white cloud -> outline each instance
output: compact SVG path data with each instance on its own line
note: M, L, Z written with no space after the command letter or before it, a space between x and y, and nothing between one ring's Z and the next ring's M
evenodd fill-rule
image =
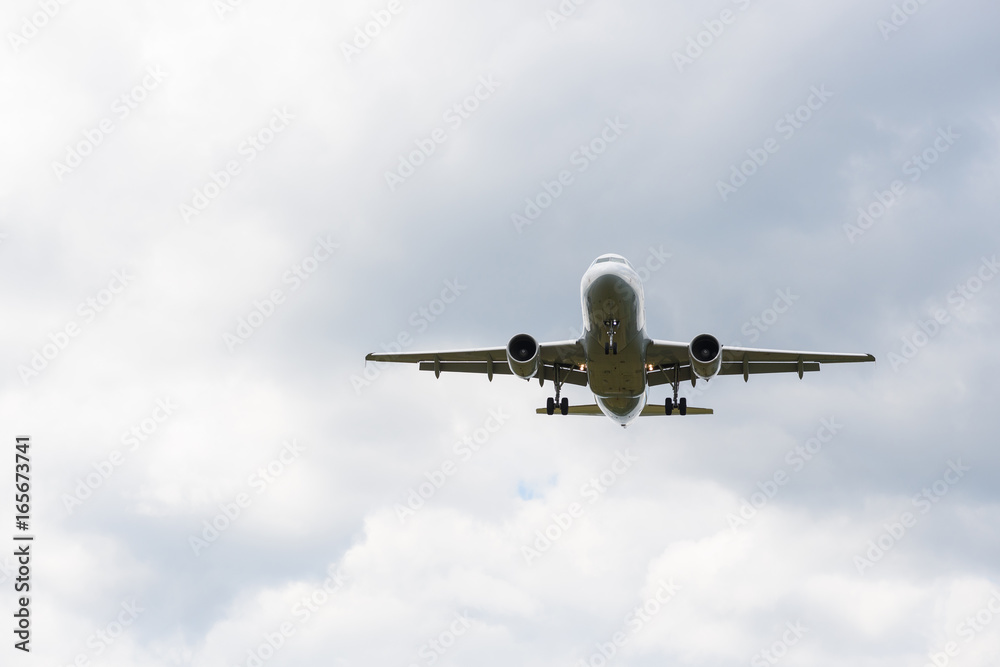
M35 438L33 513L39 536L38 655L68 665L132 597L146 609L102 659L110 664L243 664L337 566L349 577L266 664L428 665L427 650L466 612L471 626L438 659L441 664L574 664L594 654L668 580L681 588L618 653L622 664L748 662L800 620L808 629L782 664L917 664L956 640L964 665L989 664L998 649L991 626L966 642L958 626L997 589L995 369L996 288L990 283L896 371L887 359L997 250L995 187L997 136L993 6L979 0L926 4L886 41L877 27L893 5L726 2L703 6L590 0L552 30L545 14L559 3L400 3L401 9L350 63L340 47L386 3L244 2L221 17L210 3L70 2L15 51L9 38L41 5L25 0L5 6L2 84L10 103L0 113L0 295L4 308L1 395L9 430ZM674 340L712 331L726 344L748 344L740 325L768 309L778 288L800 297L755 346L874 352L877 367L830 367L804 378L720 378L682 391L717 414L684 420L641 420L625 431L606 421L535 416L552 386L384 368L359 392L350 379L365 372L363 356L406 333L413 349L503 345L515 332L562 340L580 323L578 279L594 256L613 250L641 262L652 246L670 251L669 261L645 282L650 336ZM518 234L509 219L610 117L629 127L532 225ZM972 470L863 575L851 560L957 458ZM843 229L947 126L961 135L870 229L850 243ZM824 84L834 94L724 202L716 183L778 130L776 122ZM385 172L439 125L448 138L392 193ZM734 533L726 518L779 470L790 478L745 527ZM277 288L287 298L231 353L223 337ZM784 458L832 416L845 426L801 471ZM728 8L736 18L680 73L672 56ZM327 234L340 247L298 290L282 279ZM196 557L188 542L242 493L253 501ZM178 211L234 160L240 170L187 225ZM395 509L448 461L457 469L406 522ZM626 449L639 460L592 503L583 489ZM444 112L474 92L482 76L500 84L458 128L449 126ZM464 459L455 446L483 427L491 409L511 415L472 458ZM410 318L439 295L447 279L467 285L460 298L424 326ZM240 147L285 107L294 119L251 159ZM259 494L253 480L292 438L305 448ZM136 278L91 318L79 309L123 269ZM166 398L178 407L133 449L122 439ZM72 513L63 500L118 451L122 458ZM113 104L142 84L152 67L166 73L124 117ZM554 524L559 537L529 565L521 549ZM51 165L72 150L89 152L61 181ZM18 372L52 343L37 377ZM558 526L574 501L582 510L565 529ZM570 401L590 402L587 390L569 386ZM88 141L105 117L114 129Z

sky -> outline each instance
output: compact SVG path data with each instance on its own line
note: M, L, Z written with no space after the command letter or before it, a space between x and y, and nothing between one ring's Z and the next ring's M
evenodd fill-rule
M996 5L982 0L812 3L748 0L699 3L587 0L529 2L181 0L177 2L14 0L0 9L0 147L0 406L4 446L0 602L6 622L3 664L170 666L692 665L995 666L1000 650L1000 458L997 452L1000 126ZM710 332L725 345L875 354L877 364L831 365L805 376L722 377L680 389L691 405L714 408L714 416L640 419L624 430L609 420L536 415L553 388L506 377L430 375L411 366L364 364L367 352L503 346L515 333L555 342L581 335L579 280L595 257L619 252L641 271L649 336L679 342ZM30 656L15 648L15 437L30 436ZM593 401L585 387L564 390L572 404Z

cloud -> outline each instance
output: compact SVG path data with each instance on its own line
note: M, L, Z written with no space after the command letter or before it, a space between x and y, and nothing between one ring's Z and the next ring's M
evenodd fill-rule
M6 7L0 171L0 298L4 307L0 393L13 436L33 436L32 520L38 536L35 654L60 665L84 655L96 664L432 664L597 664L611 645L620 664L718 664L776 657L790 664L921 664L950 649L967 664L988 664L997 649L990 623L968 634L998 584L993 400L997 285L979 274L1000 248L995 226L997 155L995 8L986 2L799 5L738 0L702 6L632 2L397 3L105 2L12 4ZM875 367L829 366L805 377L718 378L681 391L713 417L638 421L625 431L606 421L536 416L552 386L365 364L363 355L395 344L410 350L503 345L516 332L551 341L575 337L580 327L579 279L594 256L618 251L649 272L644 282L649 336L680 341L710 331L725 344L875 353ZM133 600L144 609L113 643L93 641ZM942 495L934 487L956 460L970 469ZM0 559L4 607L14 604L7 563ZM729 519L746 504L754 513L736 530ZM519 229L511 220L534 204L538 214ZM615 456L626 451L638 462L615 473ZM570 402L591 402L585 388L567 387ZM822 419L844 425L824 443ZM916 520L896 539L904 511ZM778 315L776 294L795 295ZM491 411L510 416L491 431Z

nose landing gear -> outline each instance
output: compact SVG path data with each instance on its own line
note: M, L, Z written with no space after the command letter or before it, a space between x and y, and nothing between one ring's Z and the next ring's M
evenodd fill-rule
M604 320L608 340L605 344L605 354L612 354L617 355L617 341L614 340L620 321L615 319Z

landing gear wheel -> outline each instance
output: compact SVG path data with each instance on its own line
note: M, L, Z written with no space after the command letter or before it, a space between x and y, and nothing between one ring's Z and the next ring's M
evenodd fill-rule
M679 411L681 415L686 415L687 409L687 404L686 397L681 397L679 403Z
M665 413L668 415L672 414L673 408L673 402L671 398L667 397L665 401Z
M617 342L615 338L618 332L619 320L615 319L610 319L603 321L606 328L606 335L608 336L608 340L605 344L605 354L617 354Z
M548 415L553 415L557 407L562 415L567 415L569 412L569 403L567 398L560 398L561 388L565 380L560 363L553 364L553 372L555 388L555 397L548 397L546 403L546 410Z

